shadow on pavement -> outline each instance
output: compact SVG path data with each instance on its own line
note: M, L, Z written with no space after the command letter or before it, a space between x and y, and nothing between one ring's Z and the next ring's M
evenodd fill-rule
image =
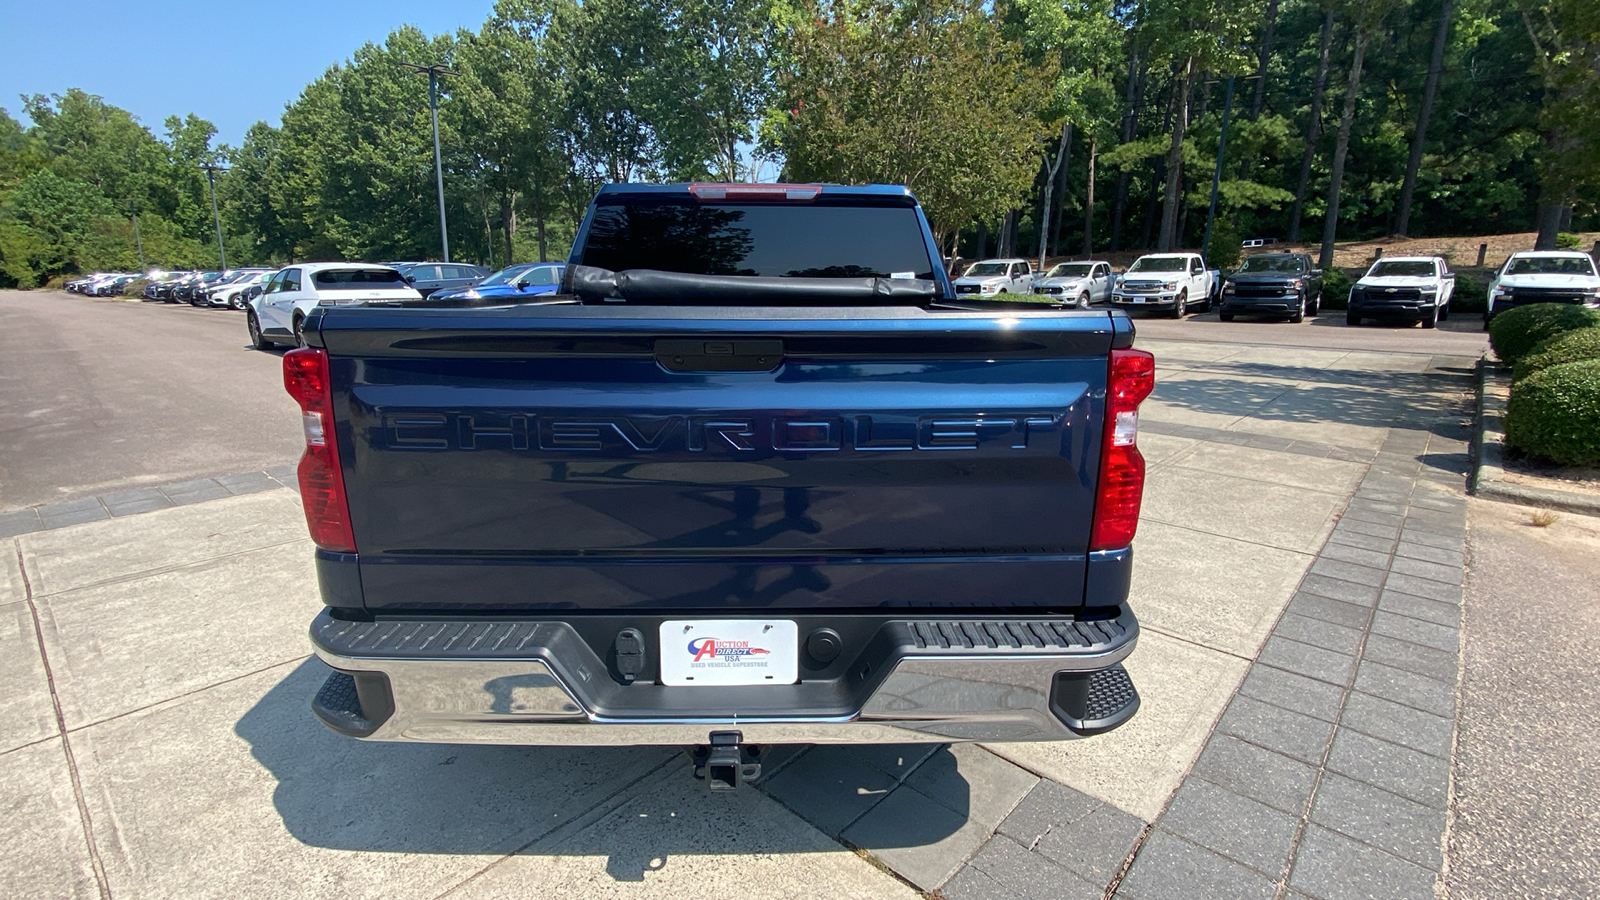
M238 720L233 731L249 744L253 757L277 779L272 802L290 835L309 846L341 850L454 854L508 854L606 856L606 871L619 881L637 881L675 855L816 853L842 850L830 837L778 811L774 801L753 789L714 795L692 777L688 757L676 747L526 747L363 742L332 733L313 718L308 702L329 671L318 659L308 659L273 687ZM899 847L936 842L956 829L910 829ZM881 793L840 783L841 773L833 772L818 793L848 789L849 794ZM603 805L608 809L580 826L550 837L551 833Z

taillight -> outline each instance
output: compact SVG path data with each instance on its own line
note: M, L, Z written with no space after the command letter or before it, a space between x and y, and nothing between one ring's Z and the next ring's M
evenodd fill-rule
M822 190L820 185L761 183L693 183L688 189L692 197L699 202L778 201L793 201L808 202L816 199Z
M1137 446L1138 406L1153 391L1155 367L1154 356L1143 350L1120 349L1111 351L1106 402L1106 415L1100 471L1090 543L1090 551L1118 549L1130 545L1137 529L1145 477L1145 462Z
M306 448L298 467L300 491L311 537L318 546L332 551L355 552L355 545L335 436L332 396L327 354L324 349L307 347L292 350L284 356L284 379L286 390L301 406Z

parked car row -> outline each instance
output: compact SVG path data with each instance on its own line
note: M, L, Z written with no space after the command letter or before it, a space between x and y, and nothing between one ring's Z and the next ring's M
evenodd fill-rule
M1073 261L1058 264L1045 273L1037 273L1027 259L994 259L975 262L953 281L957 295L995 299L1002 295L1023 294L1058 298L1063 307L1088 308L1091 303L1108 303L1117 307L1160 310L1178 318L1197 306L1206 311L1216 298L1222 279L1219 271L1207 267L1201 255L1194 253L1171 253L1140 256L1120 279L1109 262L1098 260Z
M97 273L90 276L66 282L64 287L67 291L92 296L114 296L119 294L126 285L142 277L136 273Z

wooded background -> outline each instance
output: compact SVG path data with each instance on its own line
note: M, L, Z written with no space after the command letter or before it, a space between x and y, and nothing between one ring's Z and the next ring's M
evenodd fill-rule
M23 98L19 119L0 110L0 286L32 286L69 273L137 269L134 214L148 264L177 268L214 266L216 249L203 163L227 166L216 182L229 262L267 264L309 259L430 259L440 255L426 79L397 63L444 63L440 123L453 258L489 264L564 258L582 211L599 183L632 180L776 180L908 183L923 202L944 248L953 255L1051 256L1201 245L1223 117L1230 119L1210 256L1227 266L1245 238L1347 240L1393 234L1420 236L1538 231L1540 246L1554 246L1559 232L1600 228L1600 2L1584 0L591 0L500 0L479 30L432 36L405 26L332 66L283 110L279 126L257 123L238 147L215 144L215 127L194 113L167 118L159 135L104 99L77 90Z

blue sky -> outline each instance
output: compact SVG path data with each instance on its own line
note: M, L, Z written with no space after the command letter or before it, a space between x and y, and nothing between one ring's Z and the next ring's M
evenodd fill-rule
M362 43L379 42L399 25L412 24L433 35L463 27L476 30L491 11L492 0L268 0L261 2L178 0L0 0L0 34L5 41L4 62L0 64L0 103L14 118L23 119L19 94L61 94L71 87L81 88L133 113L159 137L165 116L192 112L216 124L219 141L237 146L250 126L261 119L276 124L283 108L330 65L346 60Z

